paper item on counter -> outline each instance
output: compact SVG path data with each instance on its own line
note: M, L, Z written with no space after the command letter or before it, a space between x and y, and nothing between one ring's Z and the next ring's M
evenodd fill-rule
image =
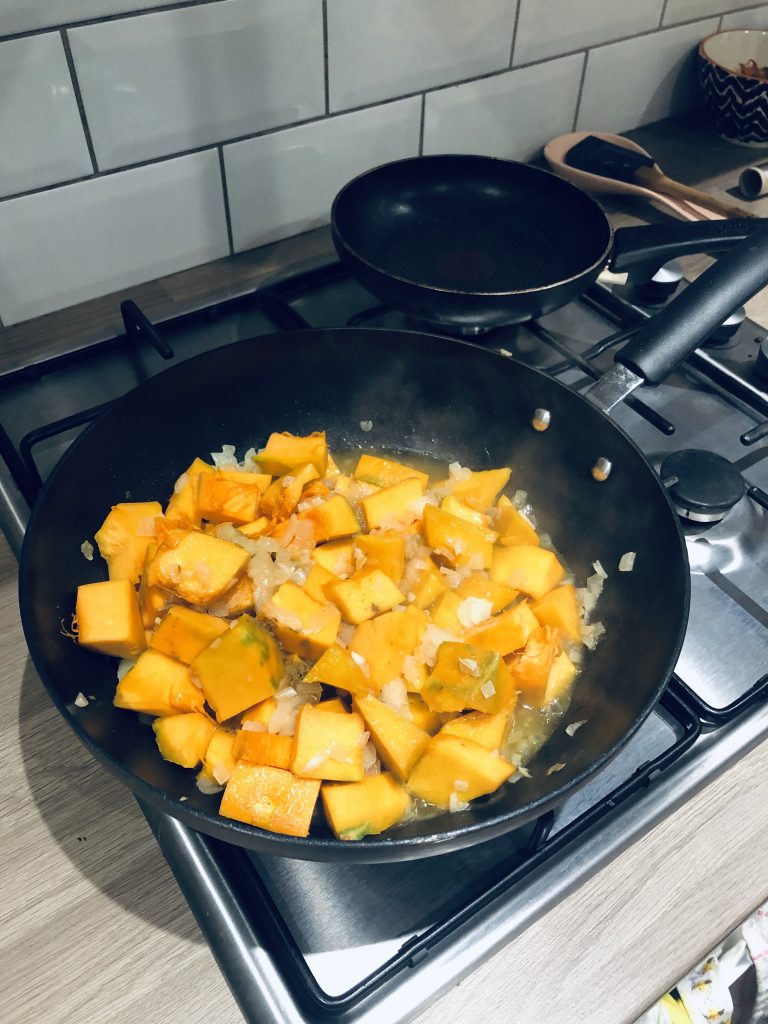
M733 1004L728 979L720 961L721 947L703 961L683 979L677 984L677 990L692 1024L732 1024Z
M759 1024L768 1020L768 902L753 914L742 926L742 933L747 946L750 958L755 967L756 975L757 989L754 1012L750 1024Z

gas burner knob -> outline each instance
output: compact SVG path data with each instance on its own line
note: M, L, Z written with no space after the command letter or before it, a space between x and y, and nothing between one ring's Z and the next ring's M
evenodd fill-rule
M720 521L745 493L745 484L742 476L733 464L721 456L705 450L693 449L683 449L666 456L661 464L659 474L679 517L684 520L704 525L711 525Z
M768 381L768 336L764 336L760 341L757 357L754 366L754 374L762 381Z
M722 325L711 334L704 343L704 347L718 347L725 346L735 334L743 323L746 316L746 309L742 306L736 310L724 321Z
M673 260L660 267L649 280L647 271L643 271L641 277L630 272L628 278L627 285L633 301L646 305L662 305L672 297L677 289L683 276L682 268L678 262Z

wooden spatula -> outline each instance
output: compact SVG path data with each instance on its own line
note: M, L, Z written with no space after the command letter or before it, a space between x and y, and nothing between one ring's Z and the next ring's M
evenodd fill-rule
M753 215L739 206L719 200L713 196L668 177L650 156L618 145L593 135L588 135L565 153L565 163L576 169L630 183L643 185L660 193L696 203L729 218L743 218Z

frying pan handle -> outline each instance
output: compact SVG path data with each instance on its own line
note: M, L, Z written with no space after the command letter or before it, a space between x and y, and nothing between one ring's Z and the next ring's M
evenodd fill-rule
M763 219L758 230L748 232L749 236L686 287L679 296L646 322L633 338L617 355L615 360L650 384L659 384L715 329L736 309L768 284L768 223Z
M646 265L655 271L670 259L697 253L715 253L724 251L768 225L768 218L750 218L715 221L687 222L674 222L619 228L615 232L610 269L617 273L641 265Z

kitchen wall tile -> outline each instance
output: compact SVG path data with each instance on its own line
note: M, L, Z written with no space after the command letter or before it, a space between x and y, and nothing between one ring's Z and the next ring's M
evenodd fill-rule
M0 36L79 21L174 4L183 3L185 0L0 0Z
M734 4L733 0L729 3L725 0L668 0L664 15L663 23L665 26L704 17L718 15L736 8L739 0Z
M270 134L223 147L235 250L241 250L304 231L328 222L331 204L336 192L348 181L365 170L381 163L418 154L421 102L419 96Z
M424 141L424 153L458 152L473 153L525 160L535 156L548 140L572 129L579 84L584 58L581 53L430 93L426 97Z
M517 0L413 0L327 0L330 105L332 110L348 108L468 78L508 67Z
M762 6L725 15L722 21L722 29L745 28L754 28L768 30L768 5L762 5Z
M524 64L654 29L658 26L664 0L635 0L631 3L606 4L604 0L521 0L512 65Z
M48 33L0 43L0 196L25 191L90 174L92 167L66 61L62 40L58 33Z
M584 130L622 131L685 111L701 102L695 71L695 52L698 42L717 28L717 19L709 19L608 45L589 51L577 127Z
M325 112L321 3L317 0L228 0L216 3L103 23L72 30L69 35L99 168L113 168L310 118Z
M218 155L215 151L207 151L22 197L0 202L0 320L8 325L226 255L228 246Z

